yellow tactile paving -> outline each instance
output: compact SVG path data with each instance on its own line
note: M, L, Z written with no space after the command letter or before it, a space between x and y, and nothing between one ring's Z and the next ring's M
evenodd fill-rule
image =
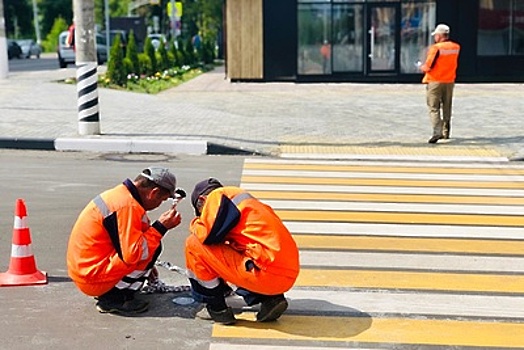
M524 255L524 240L520 241L514 240L489 240L457 239L435 238L411 238L389 237L349 236L321 235L305 235L295 234L294 238L300 249L340 250L363 251L383 251L406 252L443 253L502 255Z
M515 293L520 294L524 293L524 276L518 275L454 273L399 271L365 270L357 270L353 269L342 270L308 269L302 268L296 282L295 286L308 287L358 288L397 289L433 291L447 291L493 293Z
M311 341L379 343L388 344L413 344L450 346L466 346L488 348L524 348L524 323L500 323L476 321L412 319L397 318L347 317L316 317L284 315L277 323L259 323L253 322L253 314L243 314L237 317L243 319L236 326L228 326L214 325L212 337L223 338L277 339L282 340Z
M409 156L454 156L477 157L504 157L502 153L495 149L472 146L471 147L457 146L450 144L440 144L436 145L430 145L418 147L413 147L393 146L389 147L333 146L311 145L281 145L279 150L280 154L341 154L364 155L386 155Z

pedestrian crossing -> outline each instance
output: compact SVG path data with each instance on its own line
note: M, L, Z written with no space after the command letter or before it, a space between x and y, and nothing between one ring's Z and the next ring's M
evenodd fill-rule
M272 160L258 159L245 160L241 185L253 195L273 207L293 234L300 249L301 271L294 288L286 294L291 306L277 323L257 323L253 312L244 312L236 317L242 320L233 327L214 324L210 350L297 349L314 350L338 348L351 349L431 349L452 348L475 349L524 349L524 166L505 162L483 162L353 161Z

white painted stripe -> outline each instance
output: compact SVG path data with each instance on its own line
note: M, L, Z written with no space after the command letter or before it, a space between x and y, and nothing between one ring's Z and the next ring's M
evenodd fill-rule
M311 160L320 159L343 160L383 160L406 161L439 161L437 160L456 162L499 162L510 161L505 157L461 156L460 155L454 156L439 155L435 156L423 155L415 156L417 155L396 155L392 154L374 155L365 154L331 153L282 153L278 156L282 158L297 159L306 159Z
M89 102L93 100L98 98L98 92L99 91L95 90L83 95L79 97L78 98L78 105L81 105L87 102Z
M524 318L524 297L512 296L466 295L410 292L364 292L340 291L301 290L293 289L285 294L290 302L289 311L305 312L317 315L321 313L338 312L345 313L357 312L377 314L428 315L436 315L461 317L493 317Z
M14 229L24 229L28 227L27 224L27 218L26 216L24 217L15 216L14 219Z
M137 291L141 288L144 283L145 282L140 281L137 281L130 285L128 289L132 290Z
M133 271L127 275L125 276L133 279L137 279L145 275L150 270L135 270Z
M412 212L435 213L468 214L507 215L524 215L524 206L488 205L471 205L449 204L424 204L373 202L342 202L320 201L303 201L281 200L261 200L276 210L292 209L301 210L350 211L389 212L409 213Z
M127 288L131 285L130 284L121 280L116 284L116 286L115 287L119 289L129 289Z
M299 159L295 160L281 159L253 158L249 158L244 160L246 164L281 164L304 165L338 165L345 166L349 165L364 166L383 166L388 168L393 167L413 167L422 168L427 167L444 168L491 169L493 168L493 164L471 163L457 162L453 163L437 162L410 162L404 161L400 162L388 161L356 161L342 160L335 162L331 160L303 160ZM497 168L524 169L524 165L519 163L509 163L505 160L502 164L496 166Z
M392 194L415 194L438 195L455 195L484 196L496 196L519 197L524 197L524 190L506 189L447 188L417 187L404 187L382 186L365 186L309 185L296 185L268 184L248 183L242 182L241 187L248 191L252 190L263 191L292 191L315 192L350 193L369 193Z
M12 244L11 253L11 257L14 258L22 258L29 257L33 256L31 245L20 245Z
M422 168L421 173L381 172L353 172L331 171L317 171L273 170L256 170L244 169L243 176L287 177L306 178L348 178L391 179L422 180L447 181L459 181L478 182L482 181L499 182L515 182L524 181L524 176L514 175L481 175L475 174L471 175L463 174L434 174L424 173Z
M285 221L284 223L289 230L293 233L304 234L329 235L331 234L353 236L357 235L378 236L421 237L460 238L509 239L516 239L520 240L524 239L524 230L520 227L471 226L433 225L391 224L342 223L322 222L301 222Z
M434 254L420 254L365 252L300 251L300 266L333 267L356 268L401 269L455 271L504 272L511 272L524 273L524 257L511 257L467 256Z

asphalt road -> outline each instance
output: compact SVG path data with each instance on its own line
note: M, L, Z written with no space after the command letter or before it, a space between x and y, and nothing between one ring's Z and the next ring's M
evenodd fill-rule
M208 176L218 177L226 184L238 184L243 159L239 157L170 157L159 155L129 155L0 150L1 199L0 206L0 271L5 272L9 267L15 203L17 198L25 199L28 214L27 218L32 240L32 248L38 269L48 272L49 284L44 286L0 287L0 336L2 349L109 349L206 349L210 338L211 322L194 319L194 308L177 306L172 302L173 294L156 295L149 312L138 318L102 317L94 308L94 300L80 293L67 276L65 258L66 248L70 230L78 214L89 201L100 192L116 185L127 177L133 178L146 167L153 164L168 166L177 176L179 185L190 193L195 182ZM168 233L164 240L164 249L161 259L184 266L183 242L187 234L186 229L193 215L189 201L183 201L179 207L183 220L181 225ZM169 284L187 284L185 278L160 268L161 277ZM154 221L162 209L167 209L168 202L149 215Z
M43 53L39 59L32 57L29 59L21 58L23 59L18 59L14 58L8 61L9 72L35 71L50 70L55 69L59 69L57 54L55 53Z

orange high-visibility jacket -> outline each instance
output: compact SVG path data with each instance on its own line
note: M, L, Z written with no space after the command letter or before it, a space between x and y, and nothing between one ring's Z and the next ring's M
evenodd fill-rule
M124 184L120 184L114 188L104 192L91 201L80 214L72 230L68 245L67 256L67 263L69 275L81 290L85 293L93 296L100 295L100 288L96 287L92 288L88 285L106 284L105 289L109 290L115 285L126 275L136 270L144 270L160 244L163 234L152 226L145 210Z
M453 83L456 78L456 72L458 65L458 60L460 49L460 45L454 42L448 40L440 43L436 43L430 47L428 53L425 64L426 70L422 82L425 83L437 82L442 83Z
M201 216L193 219L190 225L191 234L195 235L199 241L205 245L226 244L252 260L259 269L272 273L296 279L299 271L299 255L297 246L291 234L271 207L264 204L240 188L231 186L214 189L207 197ZM192 255L186 253L186 259L193 259Z

